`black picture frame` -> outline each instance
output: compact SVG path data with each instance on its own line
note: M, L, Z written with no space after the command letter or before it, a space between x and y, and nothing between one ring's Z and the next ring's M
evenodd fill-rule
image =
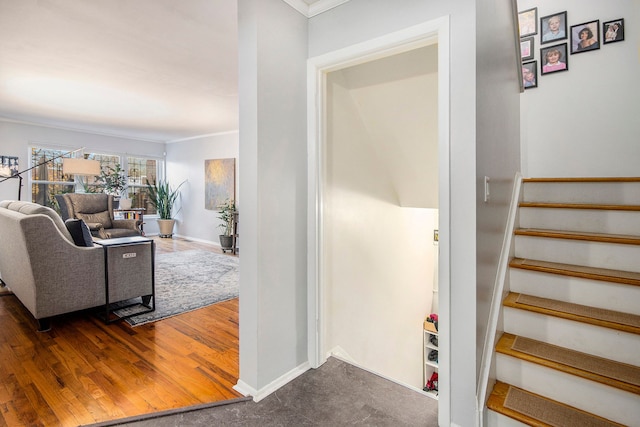
M569 71L568 50L567 42L555 45L541 48L540 53L541 75L565 71ZM557 52L558 56L556 59L554 53Z
M624 23L624 19L620 18L611 21L603 22L602 29L603 38L602 41L603 44L607 44L622 41L624 40L624 29L625 31ZM610 30L613 34L609 34Z
M534 41L534 36L526 37L520 39L520 43L521 61L528 61L534 59L534 50L535 46Z
M537 7L525 10L518 13L519 35L522 37L538 34L538 20L537 18L538 14Z
M538 87L537 62L539 61L531 61L522 63L523 82L523 86L525 90L534 88Z
M600 20L594 20L571 26L571 54L583 53L600 49ZM580 38L583 32L585 33L587 38L585 39L587 46L583 47L581 43L585 43Z
M567 24L567 11L563 11L540 18L540 33L541 31L540 42L541 45L568 39ZM557 28L553 27L553 24L557 24Z

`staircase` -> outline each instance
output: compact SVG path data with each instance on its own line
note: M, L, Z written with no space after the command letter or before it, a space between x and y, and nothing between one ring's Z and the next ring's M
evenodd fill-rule
M640 178L576 179L524 179L515 235L515 257L510 261L508 293L503 301L502 316L504 333L497 338L495 365L496 384L488 400L487 426L640 426Z

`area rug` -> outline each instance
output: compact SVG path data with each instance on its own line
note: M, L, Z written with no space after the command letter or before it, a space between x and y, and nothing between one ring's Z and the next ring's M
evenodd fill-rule
M239 292L238 275L239 259L235 257L201 250L189 250L156 255L155 261L155 271L156 307L155 311L125 319L131 326L137 326L201 308L237 297ZM139 306L114 311L117 315L122 316L134 313L140 310Z

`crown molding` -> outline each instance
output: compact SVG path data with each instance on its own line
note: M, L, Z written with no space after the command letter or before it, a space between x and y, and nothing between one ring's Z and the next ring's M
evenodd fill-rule
M310 5L302 0L282 0L288 4L300 13L306 17L310 18L345 3L350 0L319 0Z

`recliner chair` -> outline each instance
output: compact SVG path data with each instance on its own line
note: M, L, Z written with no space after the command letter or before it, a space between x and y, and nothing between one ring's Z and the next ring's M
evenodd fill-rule
M60 208L61 216L64 221L71 218L82 219L90 229L92 236L103 239L133 236L141 235L138 225L138 221L134 219L115 219L113 209L113 196L102 193L66 193L55 195L56 199Z

